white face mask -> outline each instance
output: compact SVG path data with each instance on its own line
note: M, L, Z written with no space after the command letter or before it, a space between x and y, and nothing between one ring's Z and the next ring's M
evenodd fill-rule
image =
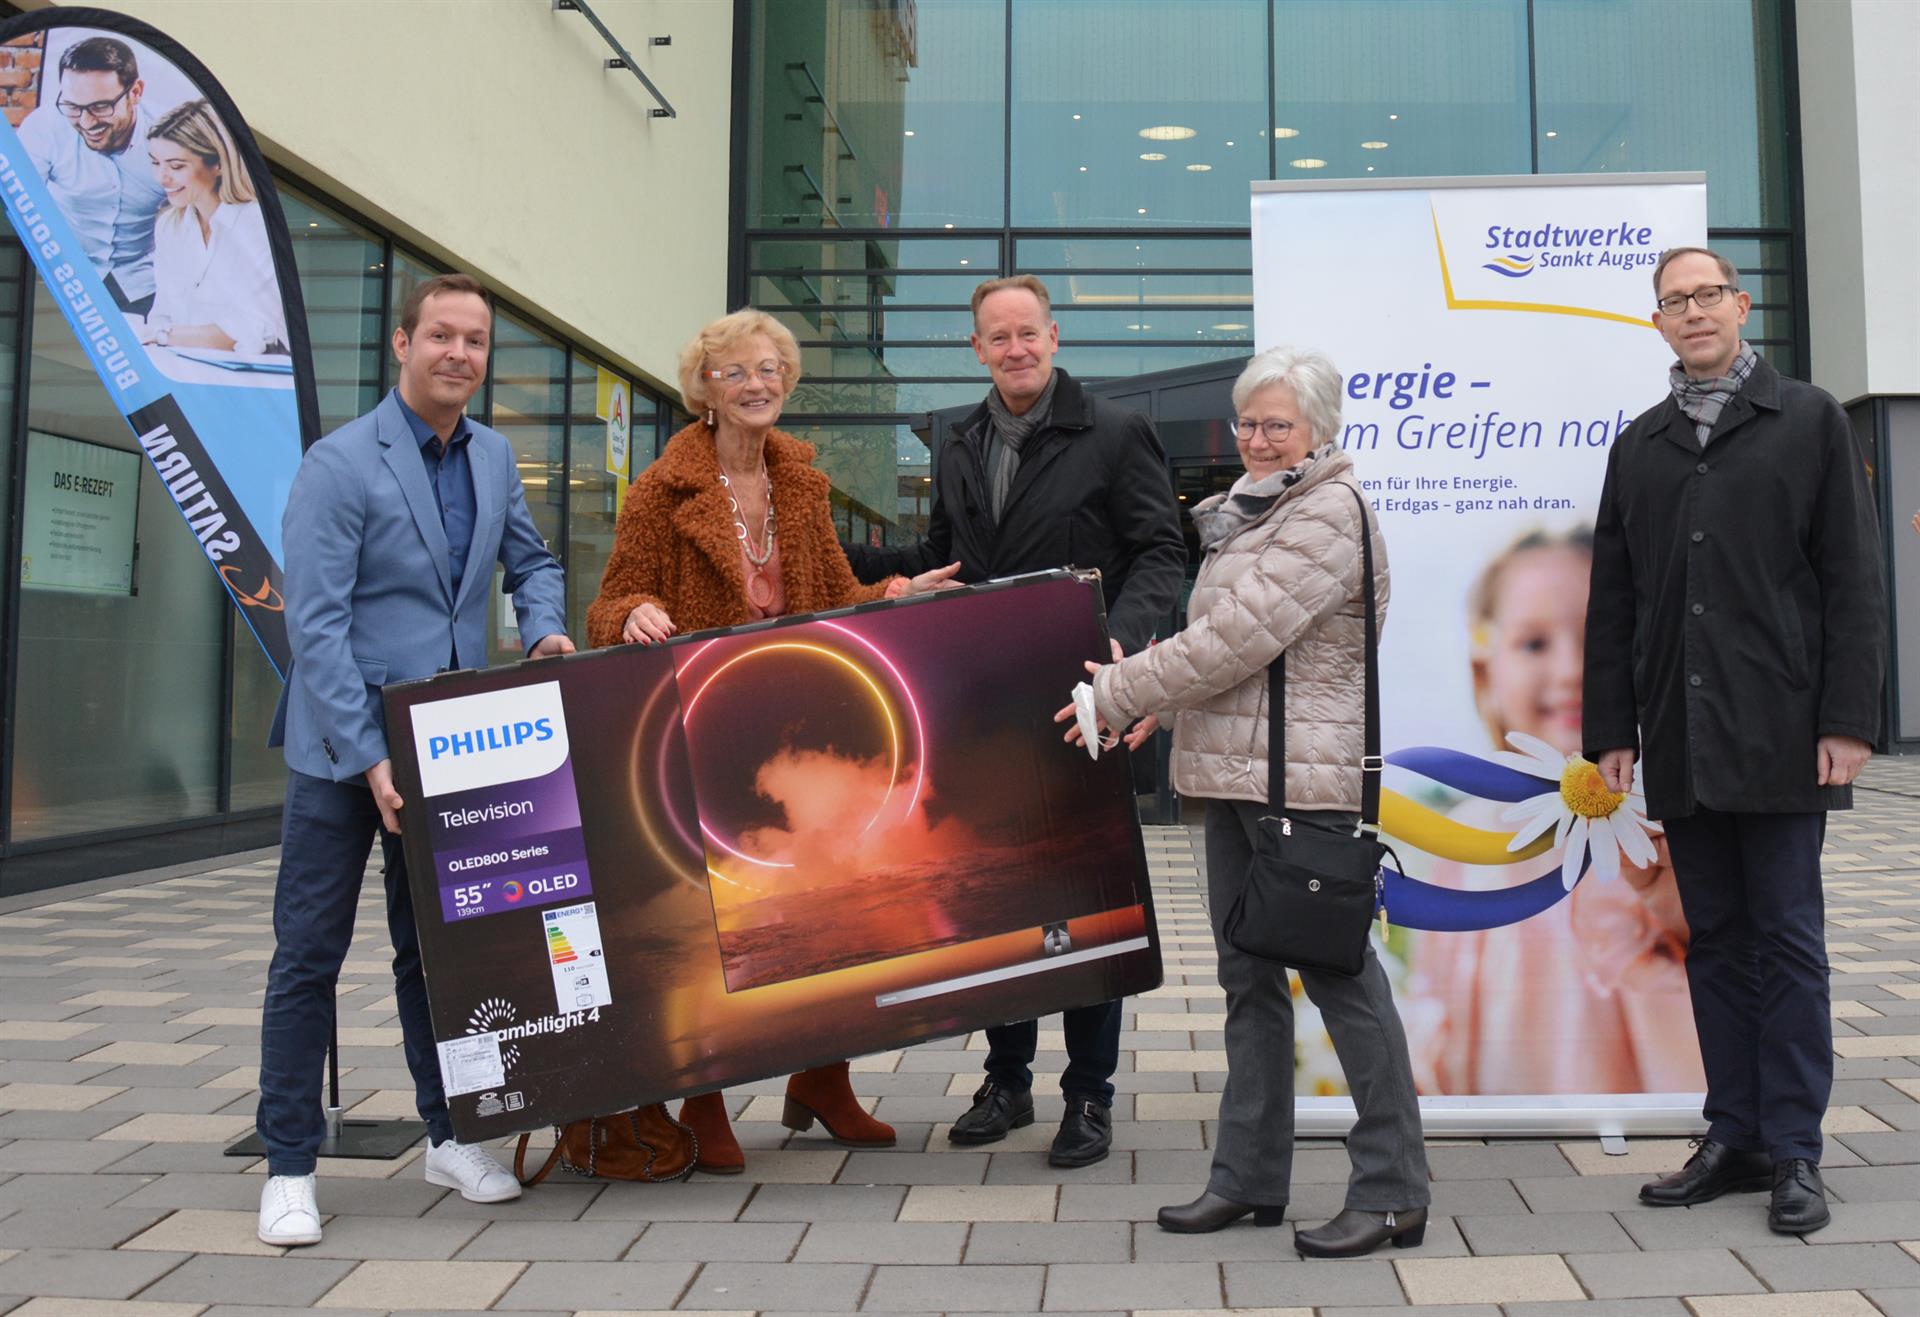
M1081 682L1074 687L1072 695L1076 713L1076 722L1090 758L1097 761L1100 750L1100 738L1097 713L1093 689L1089 683Z

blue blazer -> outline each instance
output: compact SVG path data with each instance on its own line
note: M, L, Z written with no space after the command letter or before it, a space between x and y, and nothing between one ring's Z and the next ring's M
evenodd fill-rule
M563 573L531 519L510 442L496 430L472 422L468 450L477 512L471 548L458 596L452 588L446 537L418 445L392 392L375 409L320 440L307 451L291 488L283 518L285 608L293 661L269 738L295 771L338 781L352 781L388 755L380 686L432 675L450 667L485 667L493 562L505 568L504 589L514 597L519 630L528 648L565 628Z

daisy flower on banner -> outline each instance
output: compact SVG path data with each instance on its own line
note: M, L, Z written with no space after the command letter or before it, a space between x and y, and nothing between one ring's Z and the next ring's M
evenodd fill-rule
M1638 761L1628 793L1609 791L1597 767L1581 755L1564 753L1535 736L1513 731L1506 738L1515 750L1490 752L1488 759L1516 771L1558 783L1557 788L1511 805L1500 817L1517 826L1508 851L1518 851L1552 829L1555 846L1564 846L1561 881L1570 892L1590 859L1597 877L1605 881L1618 877L1622 861L1645 868L1657 858L1651 837L1664 829L1647 817Z

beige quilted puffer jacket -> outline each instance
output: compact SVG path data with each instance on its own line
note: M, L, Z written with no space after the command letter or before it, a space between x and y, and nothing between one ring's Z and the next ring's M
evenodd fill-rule
M1265 513L1211 551L1203 561L1190 599L1188 626L1175 636L1100 670L1093 684L1100 711L1110 726L1123 727L1145 714L1173 715L1175 788L1184 796L1268 802L1268 664L1286 653L1286 806L1298 809L1360 810L1364 682L1361 523L1352 458L1338 448L1320 460ZM1386 551L1376 520L1372 519L1377 617L1383 626L1390 587Z

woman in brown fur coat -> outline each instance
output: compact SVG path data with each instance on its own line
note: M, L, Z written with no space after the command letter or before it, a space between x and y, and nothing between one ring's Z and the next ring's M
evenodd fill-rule
M785 397L800 377L799 347L790 331L762 311L742 310L709 323L683 350L678 366L682 397L699 419L678 433L628 492L599 594L587 612L589 645L662 642L677 633L741 624L783 614L813 612L935 588L958 570L958 563L913 579L898 577L868 587L857 583L836 537L829 500L830 480L812 467L813 447L775 429ZM784 1120L792 1128L809 1128L817 1118L835 1140L854 1147L886 1147L895 1143L895 1130L867 1114L851 1091L846 1062L795 1075L789 1080ZM739 1173L745 1165L720 1092L686 1099L679 1117L698 1134L698 1169L712 1173Z

